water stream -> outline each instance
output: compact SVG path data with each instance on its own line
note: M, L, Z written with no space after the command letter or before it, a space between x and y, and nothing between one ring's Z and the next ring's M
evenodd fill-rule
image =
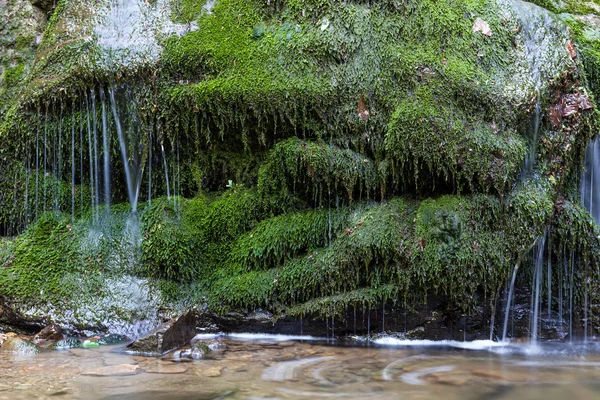
M134 356L123 352L123 346L105 346L95 349L48 350L36 355L21 355L0 352L0 399L62 398L67 399L303 399L323 398L370 399L406 398L415 399L511 399L520 398L549 400L558 399L591 399L600 397L600 388L595 382L600 381L600 348L597 344L561 345L542 344L537 355L528 355L526 346L506 345L485 341L471 343L419 341L408 342L386 337L379 338L367 346L354 342L329 341L318 338L239 334L218 338L226 347L212 352L206 358L195 360L183 358L178 351L159 358ZM213 336L203 335L197 338L207 339Z

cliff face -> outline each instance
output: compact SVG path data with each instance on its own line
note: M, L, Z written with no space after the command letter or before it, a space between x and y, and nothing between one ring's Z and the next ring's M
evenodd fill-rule
M0 291L14 307L70 325L100 329L141 320L153 321L161 304L173 308L206 304L217 312L262 308L281 316L345 316L348 309L400 302L415 305L441 295L448 313L493 314L515 264L524 264L519 280L526 282L537 273L529 252L536 243L555 267L543 289L556 311L567 259L578 260L573 280L577 293L597 294L587 277L598 268L598 225L580 203L578 185L588 143L597 130L597 6L540 4L548 9L520 1L488 0L382 2L217 0L136 2L59 1L39 44L29 41L21 65L8 67L9 44L1 44L0 68L4 68L0 138L0 223L6 236L0 248ZM21 37L35 10L27 4L13 29ZM110 302L128 292L136 293L126 305ZM133 311L136 300L145 305L138 314ZM85 294L70 298L72 290ZM20 76L9 72L22 67Z

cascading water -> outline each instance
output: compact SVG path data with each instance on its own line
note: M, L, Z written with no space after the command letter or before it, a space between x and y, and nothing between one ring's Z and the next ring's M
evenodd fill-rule
M584 206L594 218L597 223L600 222L600 138L596 138L590 142L586 150L585 161L585 167L581 177L580 189L581 199Z

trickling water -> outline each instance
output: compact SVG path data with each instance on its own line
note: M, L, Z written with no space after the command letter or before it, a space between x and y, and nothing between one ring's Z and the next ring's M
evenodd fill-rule
M572 344L573 338L573 333L572 329L573 323L573 287L574 281L573 283L574 273L574 258L575 256L574 251L571 251L570 269L569 286L569 339Z
M36 174L36 178L35 209L35 219L37 220L39 216L39 169L40 171L39 164L39 129L40 131L39 124L39 118L40 112L38 112L38 118L36 122L36 169L35 167Z
M75 114L73 113L71 124L71 204L72 222L76 221L75 220L75 176L76 170L75 165L76 167L75 158Z
M164 146L161 140L161 149L164 166L166 183L167 195L167 196L170 201L170 194L169 177L167 163L164 147Z
M549 234L548 242L547 267L547 295L548 318L551 318L552 312L552 247L551 234Z
M537 257L535 260L535 280L536 282L534 291L535 299L533 306L533 320L531 336L531 340L532 346L536 346L538 341L539 335L538 324L539 326L539 313L541 305L540 306L541 288L542 279L543 261L544 261L543 256L547 233L545 231L543 235L536 245Z
M510 285L505 312L505 316L503 328L502 341L506 341L509 318L510 313L511 309L511 303L513 296L514 287L518 270L520 265L517 263L514 268Z
M126 178L127 190L132 212L136 213L144 166L143 157L143 144L135 139L141 139L135 136L136 127L128 127L133 137L129 137L123 129L116 102L114 89L109 89L109 94L115 125L119 141L122 159Z
M110 157L109 140L108 119L107 115L105 94L103 89L100 90L102 121L103 152L104 169L103 167L104 179L104 203L106 207L106 212L108 213L110 209L110 200L111 196L110 185Z
M93 156L94 162L94 174L95 194L96 198L95 203L97 207L100 204L99 179L99 174L98 151L98 131L97 114L97 110L95 98L95 91L91 90L92 109L93 133L93 146L94 152Z

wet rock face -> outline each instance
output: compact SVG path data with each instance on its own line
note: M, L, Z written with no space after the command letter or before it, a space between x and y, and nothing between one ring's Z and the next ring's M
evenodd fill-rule
M26 66L33 58L33 53L40 41L46 25L46 16L38 9L32 6L28 0L5 0L0 2L0 89L15 85L23 76ZM52 4L54 0L43 0Z
M196 316L191 311L182 316L171 320L139 339L127 346L129 350L138 353L153 355L161 355L184 345L188 343L195 335Z

